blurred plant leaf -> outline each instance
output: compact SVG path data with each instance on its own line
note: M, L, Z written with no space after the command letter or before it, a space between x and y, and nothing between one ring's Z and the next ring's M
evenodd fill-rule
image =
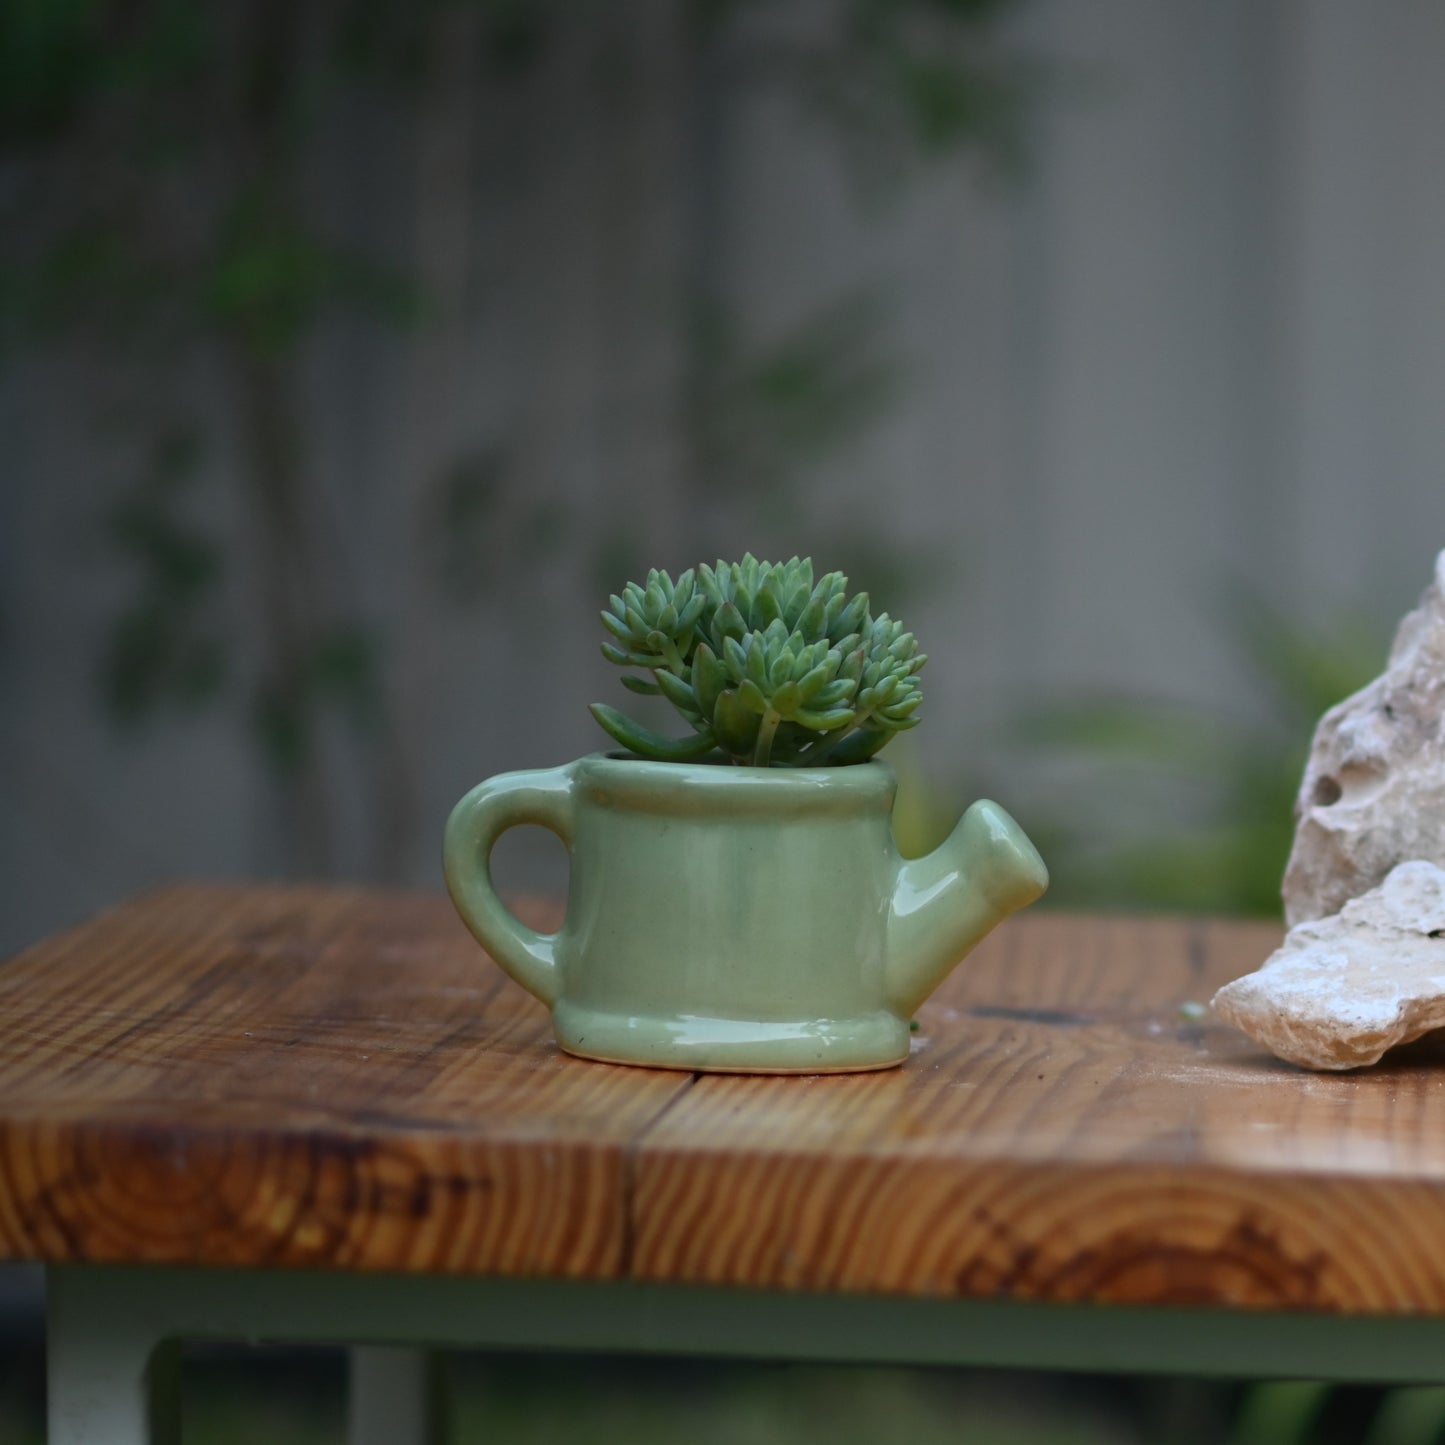
M171 608L153 598L143 597L129 606L112 624L103 664L102 685L108 709L117 722L132 724L160 710L168 701L186 711L212 700L220 691L225 679L226 650L217 638L191 635L186 625Z
M819 555L826 557L829 568L838 568L849 575L868 578L868 592L875 611L887 611L895 616L955 577L961 567L952 543L893 541L884 535L881 526L871 532L857 526L855 519L853 528L817 548Z
M305 698L295 690L272 682L259 686L254 699L252 718L254 732L261 755L276 774L284 778L296 774L307 761L313 742L311 720Z
M99 96L111 100L127 95L153 99L196 77L210 56L215 37L208 9L185 0L136 0L124 5L111 0L7 0L0 8L0 154L16 146L50 143L66 132ZM134 119L138 129L144 129L145 114L138 110Z
M202 286L203 309L218 325L241 332L259 355L274 355L291 349L329 307L348 304L401 328L415 323L424 314L419 289L402 274L351 253L326 247L286 216L261 187L242 196L220 228L218 247Z
M778 21L778 10L746 0L700 0L695 9L702 33L717 41L731 27L743 72L778 86L826 123L839 140L852 171L869 191L905 175L914 159L937 159L969 148L1005 172L1018 171L1024 155L1025 121L1046 78L1042 65L1011 47L998 24L1018 0L857 0L831 8L824 23L791 27Z
M0 333L9 349L46 342L73 330L103 335L108 345L129 351L148 341L159 326L175 323L182 304L174 276L137 248L133 239L111 214L100 212L88 215L53 236L42 252L33 258L12 257L0 262Z
M380 642L372 628L358 621L335 626L326 632L313 647L308 668L307 691L316 699L341 705L355 725L365 728L376 722L381 703Z
M493 448L461 457L439 478L427 510L424 540L432 571L444 596L459 604L471 604L487 593L491 570L485 563L504 470L504 459L499 449Z
M524 75L542 58L553 26L566 18L569 0L421 0L401 5L396 0L349 0L339 15L336 54L343 68L404 87L419 87L431 81L434 65L433 29L443 12L469 8L479 14L477 65L490 74L506 79Z
M1386 1392L1364 1438L1363 1445L1437 1445L1445 1436L1445 1387L1399 1387Z
M549 496L519 500L517 487L508 483L508 459L504 449L497 445L459 456L442 474L430 493L422 520L423 552L441 594L457 606L473 605L490 592L494 578L506 571L509 558L521 557L535 563L553 552L567 535L567 513L561 502Z
M1383 652L1376 632L1355 618L1319 630L1303 628L1242 587L1223 611L1225 627L1242 662L1253 675L1267 713L1251 724L1152 699L1084 699L1038 706L1014 718L1011 736L1042 763L1066 764L1070 778L1035 805L1037 831L1047 839L1054 880L1050 901L1092 907L1127 907L1278 916L1280 883L1294 832L1293 804L1315 724L1325 710L1363 685L1380 669Z
M534 0L488 0L483 6L484 24L484 54L494 72L508 78L524 75L538 63L545 50L551 26L564 13L556 0L550 5Z
M1327 632L1314 633L1301 628L1245 583L1238 583L1227 592L1223 602L1228 634L1257 677L1272 689L1283 720L1300 721L1310 727L1325 709L1356 690L1385 663L1376 631L1357 616L1340 616ZM1363 672L1369 658L1374 660L1370 671Z
M882 349L883 309L876 295L857 292L825 307L773 344L751 353L745 350L732 326L715 307L703 306L697 320L701 383L695 395L692 416L694 441L705 472L732 493L767 494L783 486L796 472L822 460L872 425L897 394L900 368Z
M163 436L156 449L150 474L115 507L107 520L106 537L140 576L135 598L119 612L110 630L101 665L101 692L113 720L133 724L171 704L190 709L216 698L225 681L227 649L216 613L217 591L222 569L220 546L187 519L182 508L200 458L199 442L191 431L177 427Z
M1229 1439L1229 1445L1306 1445L1315 1440L1321 1414L1329 1400L1333 1387L1325 1383L1288 1381L1254 1384L1246 1391Z
M307 765L315 748L322 710L335 706L358 733L371 729L378 720L381 703L381 661L379 640L372 628L355 622L339 624L325 632L287 673L270 675L258 684L253 697L252 726L259 749L268 766L281 778L293 776Z
M1232 766L1243 740L1218 721L1154 699L1101 698L1045 704L1019 717L1013 725L1016 738L1032 747L1079 751L1101 761L1122 761L1137 767L1181 774Z
M14 0L0 7L0 136L7 140L46 138L68 123L78 104L91 93L105 66L98 23L101 0Z

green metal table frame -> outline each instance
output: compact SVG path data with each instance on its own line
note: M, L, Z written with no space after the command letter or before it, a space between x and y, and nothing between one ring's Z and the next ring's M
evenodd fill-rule
M352 1445L416 1445L424 1435L423 1349L448 1347L673 1354L884 1364L954 1365L1247 1378L1293 1378L1435 1384L1445 1382L1445 1318L1340 1316L1205 1308L1184 1309L771 1292L639 1283L119 1265L59 1265L48 1268L50 1445L157 1445L175 1437L176 1403L168 1384L177 1344L188 1340L338 1344L364 1347L353 1353Z

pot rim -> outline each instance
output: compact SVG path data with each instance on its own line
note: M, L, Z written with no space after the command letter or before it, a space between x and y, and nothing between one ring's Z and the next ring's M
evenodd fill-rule
M701 808L715 806L727 816L790 814L854 814L888 810L898 782L889 763L876 759L834 767L794 768L759 767L712 762L670 762L632 757L620 752L598 752L583 757L573 766L581 794L590 800L639 811L694 814Z

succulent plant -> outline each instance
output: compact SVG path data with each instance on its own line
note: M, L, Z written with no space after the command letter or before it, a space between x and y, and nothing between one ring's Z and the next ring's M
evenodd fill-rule
M918 675L926 660L913 635L885 613L872 617L866 592L848 596L846 576L834 570L815 581L811 558L768 564L748 555L739 563L689 568L674 581L666 571L650 570L645 584L630 582L600 616L611 637L601 650L617 666L640 669L621 678L632 692L666 697L691 727L692 734L675 740L658 735L608 705L592 704L591 711L608 734L631 752L653 760L686 761L720 751L737 764L792 767L856 763L868 759L898 732L916 725L921 696Z

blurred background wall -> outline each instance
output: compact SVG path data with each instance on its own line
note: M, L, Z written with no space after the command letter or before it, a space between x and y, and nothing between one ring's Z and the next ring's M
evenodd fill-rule
M132 4L58 0L6 8L0 59L0 953L148 885L176 877L345 877L439 887L439 831L454 798L488 772L560 762L603 744L584 704L616 695L594 613L632 575L742 552L811 554L905 617L928 651L926 723L901 765L950 806L987 785L1051 839L1061 897L1165 906L1269 907L1309 718L1374 668L1445 540L1444 10L1426 0L1257 4L1257 0L875 0L778 4L679 0ZM1099 867L1109 819L1122 828L1113 873ZM1141 765L1168 786L1123 795ZM521 851L523 884L556 863Z

